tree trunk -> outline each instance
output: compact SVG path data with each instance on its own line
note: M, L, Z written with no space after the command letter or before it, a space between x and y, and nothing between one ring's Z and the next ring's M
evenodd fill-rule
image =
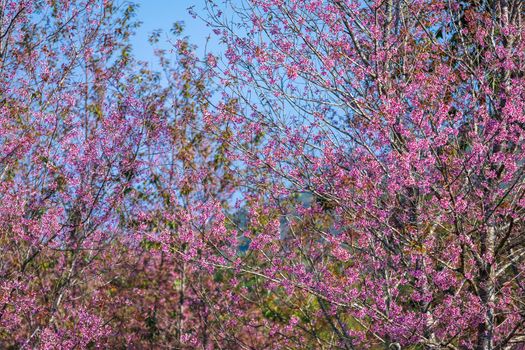
M481 241L481 256L486 260L479 269L478 280L479 295L483 309L483 318L478 327L477 345L476 350L494 350L494 308L495 294L494 271L492 259L487 259L487 257L493 258L494 254L495 240L495 231L494 227L489 227L486 232L482 234Z

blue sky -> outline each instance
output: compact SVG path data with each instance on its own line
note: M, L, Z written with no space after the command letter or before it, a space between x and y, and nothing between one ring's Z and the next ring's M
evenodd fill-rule
M199 46L198 52L202 54L207 38L211 31L199 18L195 19L188 14L187 8L193 5L197 12L202 12L204 5L204 0L135 0L140 5L137 14L137 19L143 23L132 42L135 53L139 59L151 61L154 60L153 51L151 46L148 42L148 36L153 30L162 29L168 33L174 22L181 21L185 22L185 30L184 35L189 37L191 42ZM208 51L212 48L208 47Z

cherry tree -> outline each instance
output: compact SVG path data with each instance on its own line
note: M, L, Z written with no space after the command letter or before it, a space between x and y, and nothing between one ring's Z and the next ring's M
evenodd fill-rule
M163 75L143 71L140 76L155 83L144 85L141 98L161 102L155 106L154 119L149 125L155 138L150 138L140 157L140 178L130 190L122 211L125 236L119 238L119 244L108 253L118 256L117 260L112 259L114 277L104 313L114 315L119 319L117 328L119 336L112 346L158 347L184 349L239 348L239 344L258 348L261 340L258 333L243 327L240 321L252 314L252 305L236 299L231 290L231 272L215 270L219 253L213 242L224 240L227 235L225 228L226 217L222 212L234 184L233 176L229 173L228 162L224 155L227 146L221 138L206 132L203 120L212 94L212 67L206 62L201 62L195 54L195 48L182 34L183 24L176 23L169 38L173 49L157 51ZM166 33L155 31L149 39L155 44L166 37ZM228 249L233 255L237 247L234 241Z
M223 235L224 224L210 225L209 218L222 217L221 203L230 190L232 178L227 169L226 144L204 132L203 116L209 97L211 66L199 62L191 45L180 35L181 25L174 26L173 52L158 52L162 73L158 73L132 57L130 38L138 24L134 16L136 6L128 2L93 0L63 1L13 1L0 3L1 90L0 119L0 197L3 203L0 212L0 348L74 349L99 348L233 348L239 343L257 344L259 334L234 327L236 320L250 314L250 305L240 302L233 304L228 280L200 265L200 256L216 256L216 250L204 250L197 239L204 231L217 236ZM153 33L152 42L157 41L159 33Z
M105 287L108 282L101 260L107 256L111 242L123 232L118 213L130 189L140 178L139 156L152 137L147 126L151 111L158 101L142 98L139 87L131 71L133 64L128 40L136 25L133 5L123 2L87 0L70 1L8 0L0 4L1 87L0 92L0 197L2 201L0 212L0 347L67 349L103 346L112 336L111 320L98 312Z
M497 349L519 349L525 344L524 263L525 249L523 236L524 194L524 5L520 0L456 1L253 0L218 2L209 0L205 18L225 45L224 60L217 65L217 75L224 87L224 97L207 121L210 132L225 135L231 166L238 173L237 205L247 218L236 222L229 232L239 240L242 253L223 254L223 268L235 270L240 286L256 279L241 295L255 303L269 322L260 330L275 340L275 346L356 349L360 348Z

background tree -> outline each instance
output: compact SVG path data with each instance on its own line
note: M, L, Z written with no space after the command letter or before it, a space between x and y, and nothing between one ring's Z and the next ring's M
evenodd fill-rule
M226 145L220 138L206 132L204 122L214 85L210 79L211 67L197 58L194 48L182 34L183 25L176 22L169 36L160 31L154 32L150 39L154 44L168 37L174 50L156 50L163 73L157 74L144 68L135 78L150 82L143 85L141 97L146 100L161 101L154 107L155 118L148 125L155 136L140 155L141 165L141 180L132 187L121 214L124 231L132 236L119 242L121 251L112 272L115 278L107 295L106 313L114 315L118 320L118 338L111 344L124 346L131 344L138 348L166 348L189 349L241 348L238 344L257 344L257 335L239 326L238 320L251 312L242 300L232 303L233 295L227 273L213 270L219 254L214 242L228 238L224 231L225 217L222 213L222 202L227 199L234 183L224 155ZM229 250L236 250L236 243ZM115 308L117 299L121 303Z
M96 306L98 290L106 282L93 267L108 243L119 231L114 214L133 178L136 156L146 135L144 126L145 112L132 87L127 88L125 73L129 64L127 40L134 27L132 6L103 1L6 1L0 5L1 35L1 155L1 260L0 267L2 296L0 314L2 347L56 347L59 343L64 348L85 347L96 339L102 344L109 333L108 323L90 311Z
M206 330L225 325L207 321L219 307L222 323L226 317L229 300L212 276L173 253L197 248L177 234L178 218L202 207L212 195L215 199L228 188L227 176L221 176L220 146L199 130L208 89L207 70L198 68L193 49L186 40L178 40L173 62L167 62L167 53L161 55L164 78L132 58L129 39L138 24L134 18L135 4L117 1L80 0L76 1L7 1L0 5L1 38L0 143L0 196L3 204L0 210L0 347L53 349L96 348L192 347L199 342L208 347L230 340L211 338L214 333ZM161 250L158 241L165 238L172 248Z

